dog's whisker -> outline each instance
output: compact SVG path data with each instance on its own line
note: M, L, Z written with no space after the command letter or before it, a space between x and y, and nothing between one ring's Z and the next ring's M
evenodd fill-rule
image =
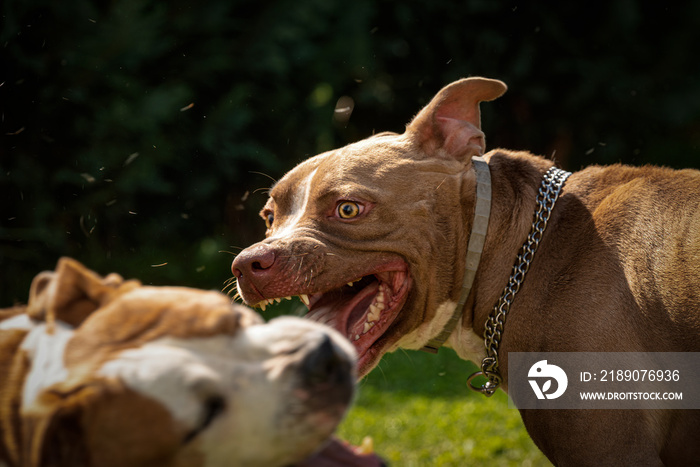
M235 276L232 276L224 281L224 285L227 285L236 280Z
M307 285L306 283L307 288L311 289L311 285L313 281L314 276L314 272L312 267L309 272L308 280Z
M224 253L229 254L235 257L241 252L235 253L230 251L224 250L219 250L218 253Z
M306 256L312 254L311 252L308 252L304 253L298 253L287 255L281 255L278 257L283 258L290 258Z
M442 185L447 179L447 177L445 177L438 185L435 189L435 191L439 190L439 189Z
M228 294L226 295L230 295L233 291L237 290L238 282L235 276L226 280L223 287L222 292Z
M261 175L270 179L275 185L277 182L278 181L271 176L262 172L255 171L251 171L248 173L251 173Z
M270 192L270 188L261 187L254 190L253 191L254 194L256 194L260 192L264 194L268 194Z

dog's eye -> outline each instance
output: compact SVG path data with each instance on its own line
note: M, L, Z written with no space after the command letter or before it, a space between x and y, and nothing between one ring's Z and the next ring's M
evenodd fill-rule
M339 204L337 209L337 213L340 218L347 219L353 218L360 214L361 210L360 206L358 203L350 201L344 201Z
M274 220L274 214L271 212L270 212L266 214L265 213L264 218L267 229L270 229L273 224Z
M212 396L203 401L202 410L202 419L199 425L185 436L183 442L187 443L193 439L202 432L220 415L226 410L226 403L223 397L216 396Z

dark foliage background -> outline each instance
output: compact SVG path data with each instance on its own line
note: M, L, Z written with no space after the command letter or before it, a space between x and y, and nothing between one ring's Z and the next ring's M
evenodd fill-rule
M102 273L114 271L155 284L173 283L218 289L229 276L230 253L262 237L262 224L256 217L271 181L304 158L383 130L399 130L440 87L461 76L480 75L504 79L511 89L502 99L484 106L484 123L489 145L529 150L554 157L568 170L592 163L660 164L676 167L700 167L700 1L651 2L612 0L606 2L440 1L232 0L186 1L127 0L97 1L3 0L1 8L0 51L0 307L25 300L30 280L39 271L53 268L59 256L73 256ZM348 123L334 120L334 109L341 96L351 96L355 107Z

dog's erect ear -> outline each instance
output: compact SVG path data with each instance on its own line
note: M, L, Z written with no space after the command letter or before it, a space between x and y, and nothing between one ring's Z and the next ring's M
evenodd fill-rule
M468 161L472 156L484 154L485 149L485 137L481 127L479 102L493 100L504 94L507 88L503 81L474 77L457 81L443 88L419 113L407 127L407 133L411 134L428 154Z
M107 302L116 294L140 285L139 281L124 281L122 277L116 274L111 274L103 278L91 271L75 260L68 258L61 258L54 272L43 272L36 276L31 285L27 310L28 315L34 319L41 320L51 323L57 319L77 327L94 311Z

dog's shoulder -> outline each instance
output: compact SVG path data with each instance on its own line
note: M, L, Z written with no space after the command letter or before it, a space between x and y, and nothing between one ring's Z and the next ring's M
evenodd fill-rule
M567 182L567 191L573 193L593 210L603 212L649 212L661 207L665 210L688 209L690 204L700 204L700 171L693 169L680 170L649 165L638 167L616 164L607 166L590 166L574 174Z

